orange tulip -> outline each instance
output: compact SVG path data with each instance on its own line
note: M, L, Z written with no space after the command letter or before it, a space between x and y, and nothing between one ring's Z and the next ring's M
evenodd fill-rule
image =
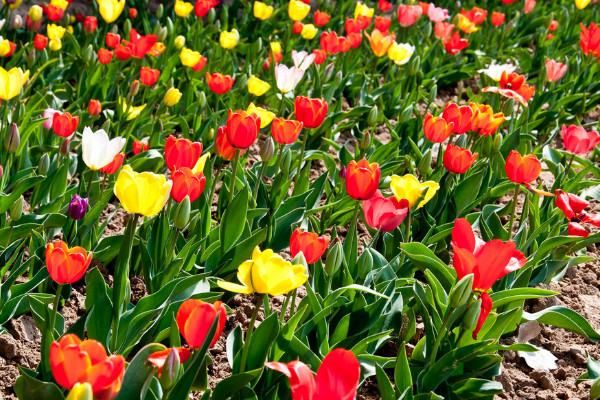
M394 34L388 35L387 36L377 29L374 29L371 33L371 35L365 32L365 34L370 43L373 52L377 57L381 57L387 54L390 47L394 42L395 38Z
M299 252L302 252L307 263L310 264L314 263L322 257L329 244L329 238L319 237L316 233L304 232L300 229L296 229L293 233L290 240L290 252L292 257L296 257Z
M455 103L448 103L444 109L442 117L449 123L453 123L453 133L458 134L463 134L473 129L472 125L477 115L478 110L475 110L467 105L463 106L459 106Z
M447 122L444 118L440 117L434 117L429 113L425 116L424 125L424 133L427 139L433 142L437 143L441 143L445 141L452 133L454 125L454 122Z
M357 162L352 160L349 165L346 172L346 188L349 196L356 200L366 200L374 195L378 188L380 179L381 171L378 163L374 163L370 164L366 159L362 159Z
M223 94L229 91L233 85L235 81L235 79L228 75L224 75L220 73L213 73L212 75L206 72L206 77L209 88L214 92L218 94Z
M327 115L328 105L324 99L310 98L302 96L295 97L294 107L294 111L296 119L302 122L305 127L310 129L317 128L322 124Z
M47 245L45 254L46 264L50 277L59 284L69 284L78 281L85 273L92 259L92 253L88 253L81 247L77 246L70 249L64 241L60 241L56 243L51 243Z
M479 135L484 136L489 136L495 133L505 119L503 112L494 113L492 108L488 105L483 104L481 105L477 105L473 103L470 103L469 107L473 108L476 113L476 117L472 124L472 130L479 130ZM476 108L479 111L475 111Z
M272 122L271 130L274 139L277 143L282 144L290 144L296 141L299 136L301 131L303 127L303 123L298 121L292 120L287 120L283 118L275 118Z
M154 85L157 81L160 75L160 71L158 69L154 69L147 67L142 67L140 71L140 81L143 85L150 86Z
M188 195L191 203L198 198L202 192L206 183L206 179L202 172L198 172L194 173L190 168L184 167L176 170L172 173L171 178L173 182L171 190L171 196L175 201L179 203L184 200Z
M443 164L446 170L455 174L461 174L467 171L475 161L477 157L478 153L472 154L470 151L451 144L449 144L443 156Z
M215 318L219 318L218 326L215 334L210 344L210 348L215 344L221 335L225 325L226 319L226 309L222 302L218 301L212 304L204 302L198 299L187 299L179 308L176 318L178 328L188 344L190 348L200 348L202 345Z
M260 130L261 124L261 118L254 113L250 114L243 110L239 110L235 112L229 111L227 122L227 128L226 132L228 141L232 146L238 149L248 149L256 139Z
M175 347L177 348L168 348L164 350L152 353L148 358L148 362L158 368L158 377L161 377L162 370L167 358L172 350L175 349L179 356L179 362L182 364L186 362L189 358L191 354L190 348Z
M227 135L227 126L220 126L217 131L217 136L215 140L215 153L219 156L229 161L232 160L236 152L236 148L231 145L228 140ZM244 154L244 150L240 150L240 155Z
M122 153L118 153L110 163L104 167L103 167L99 170L101 171L108 174L113 174L117 172L121 166L124 160L125 154L126 153L120 152Z
M522 157L519 152L512 150L506 161L506 172L509 179L513 182L527 184L537 179L541 172L541 163L534 154L530 154Z

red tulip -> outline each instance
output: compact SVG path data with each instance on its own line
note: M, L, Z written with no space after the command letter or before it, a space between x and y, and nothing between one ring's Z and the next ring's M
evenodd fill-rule
M98 50L98 59L100 63L104 64L108 64L111 60L113 56L113 52L102 48Z
M339 37L340 51L343 53L349 51L352 46L352 43L348 38L344 37ZM361 38L363 37L361 36L360 36ZM357 34L352 34L355 35Z
M339 39L336 32L323 32L320 39L320 43L322 50L329 54L337 54L340 50L340 46Z
M143 58L153 47L157 42L157 36L152 34L148 35L139 35L136 30L132 28L130 31L130 40L129 44L132 50L132 56L135 58Z
M142 67L140 71L140 81L143 85L150 86L154 85L157 81L160 75L160 71L158 69L154 69L147 67Z
M327 24L329 21L331 17L332 16L324 12L317 10L315 13L314 17L314 21L315 25L319 26L323 26Z
M392 7L392 3L386 0L379 0L378 3L378 9L383 12L389 11Z
M34 39L34 47L39 51L40 51L46 48L48 41L48 37L45 36L41 34L36 34L35 38Z
M190 348L174 347L176 348L168 348L164 350L152 353L148 358L148 362L158 368L158 377L161 377L162 370L167 358L172 350L175 349L179 355L179 359L181 364L185 363L189 358L191 354Z
M50 364L53 375L57 383L67 389L71 389L76 383L90 383L95 399L100 400L111 400L116 396L120 389L124 374L125 366L125 358L120 355L107 356L106 352L102 344L95 340L87 340L81 341L75 334L67 334L58 341L53 342L50 349Z
M391 25L391 18L381 16L377 16L376 18L375 16L375 28L382 32L387 32Z
M505 19L505 14L503 13L494 11L492 14L491 20L492 24L496 26L500 26L504 23Z
M484 136L489 136L495 133L504 121L505 120L503 112L494 113L492 107L484 104L478 105L471 103L468 105L475 110L476 116L472 124L472 130L479 131L479 135Z
M195 11L196 16L202 18L206 16L212 7L213 8L220 3L219 2L215 0L197 0L195 6L194 13Z
M129 59L132 55L132 48L128 46L125 46L121 44L117 44L115 47L115 55L119 60L124 61Z
M92 259L92 253L87 254L86 250L78 246L69 249L65 242L61 241L55 243L51 243L46 246L45 256L46 264L50 277L56 282L62 284L69 284L78 281L85 273Z
M231 161L234 157L236 152L236 148L231 145L228 140L227 135L227 126L220 126L217 131L217 135L214 146L216 154L221 157L225 159ZM244 150L240 150L240 155L244 153Z
M461 9L461 14L466 17L469 21L476 25L478 25L484 22L487 16L488 11L481 8L475 7L468 11Z
M206 72L206 77L209 88L214 92L218 94L223 94L229 91L233 85L235 81L235 79L228 75L224 75L220 73L213 73L212 75Z
M226 132L228 141L232 146L238 149L247 149L254 143L259 133L261 124L260 117L253 113L250 114L243 110L239 110L234 113L230 109L227 121L227 128Z
M315 57L314 62L318 65L320 65L326 60L327 54L324 50L318 49L314 49L313 52L314 55L315 53ZM361 38L362 40L362 35Z
M83 28L83 29L86 34L90 34L96 31L97 29L97 21L96 17L92 16L87 16L84 21Z
M168 168L172 171L184 167L192 169L196 164L201 155L203 148L202 142L193 142L184 138L177 139L172 135L167 138L165 146L165 161Z
M421 7L417 5L400 4L398 10L398 22L402 27L406 27L414 25L419 17L422 15L423 11Z
M374 163L370 164L366 159L362 159L357 162L352 160L346 170L346 188L349 196L356 200L366 200L372 197L378 189L381 171L378 163Z
M563 138L564 145L566 150L574 154L583 154L588 152L598 145L600 142L600 134L595 131L587 131L582 127L574 125L566 126L567 125L562 125L561 131Z
M54 22L58 21L63 17L64 13L64 9L55 5L51 4L46 7L46 16L47 14L49 20Z
M210 344L210 348L217 342L223 331L225 325L227 312L222 302L217 301L212 304L204 302L198 299L188 299L182 303L177 313L176 320L178 328L190 348L196 349L201 347L215 318L219 319L218 326L214 336Z
M553 31L555 31L558 27L558 22L557 20L553 20L548 27L548 30L552 32Z
M323 99L315 99L301 96L295 97L294 110L296 119L303 123L304 127L311 129L314 128L318 128L323 122L326 117L328 109L328 103Z
M546 71L547 71L546 76L546 80L550 82L555 82L561 79L565 74L567 70L567 65L556 61L551 59L547 59L545 63Z
M121 38L119 34L116 34L108 32L106 35L106 43L107 47L113 48L117 46L121 42Z
M359 29L362 30L366 29L370 24L372 19L373 18L366 15L358 15L356 19L356 22Z
M207 62L207 58L203 56L201 56L200 59L197 64L190 68L195 71L200 71L203 69Z
M589 205L589 202L578 196L570 193L566 193L560 189L556 191L556 197L555 206L561 210L569 221L568 230L569 235L584 237L585 238L589 236L589 231L581 223L588 223L600 228L600 214L589 214L584 211Z
M92 117L93 116L99 115L102 110L102 107L100 102L101 101L92 99L89 103L88 108L89 113Z
M438 143L442 143L451 135L454 128L454 122L448 122L442 117L433 117L429 112L424 119L424 133L427 139L433 142Z
M134 155L136 155L149 149L149 142L145 141L134 140L134 142L132 148Z
M449 144L443 156L443 164L446 170L455 174L461 174L467 171L475 161L477 158L478 153L472 154L469 150L460 148L460 147Z
M347 38L347 42L349 42L351 47L354 48L358 48L362 42L363 37L361 33L350 33ZM326 55L326 54L327 53L323 54Z
M78 115L74 117L69 113L63 113L55 112L53 118L52 124L54 132L59 136L64 137L68 137L72 135L76 130L78 125L79 119Z
M472 125L477 116L477 111L467 105L459 106L455 103L449 103L445 106L442 117L447 123L453 123L453 133L458 134L463 134L474 129Z
M355 400L357 393L357 388L360 377L360 365L352 352L344 349L334 349L323 360L315 378L310 368L300 361L293 361L289 363L271 362L264 363L266 367L280 372L287 376L290 381L293 400Z
M526 184L536 180L541 172L541 163L534 154L530 154L523 157L517 152L513 150L509 155L506 161L506 172L509 179L513 182Z
M477 340L477 335L484 323L487 317L491 311L493 307L493 303L490 296L487 292L483 292L478 296L482 301L480 309L480 314L475 328L472 334L473 339Z
M30 19L29 15L26 15L26 21L27 29L31 32L33 32L39 30L41 27L43 20L41 19L35 22Z
M470 44L468 40L461 38L458 32L454 32L452 36L448 39L443 39L444 46L448 54L455 55L465 48Z
M189 168L183 167L172 172L171 178L172 182L171 196L176 202L180 203L188 195L191 203L199 197L203 190L206 182L206 179L202 172L195 173Z
M441 21L435 23L434 28L434 35L439 39L443 40L447 40L452 34L452 32L454 28L454 24L449 23Z
M104 167L100 168L100 172L101 171L108 174L113 174L117 172L119 170L123 163L125 155L125 153L121 152L122 153L118 153L110 163Z
M299 252L302 252L307 263L310 264L314 263L322 257L329 244L329 238L319 237L317 234L309 232L304 232L300 229L296 229L293 233L290 240L290 252L292 257L296 257Z
M347 18L345 21L345 26L346 34L348 35L351 33L360 33L361 31L360 27L359 27L357 22L355 19Z
M137 17L138 13L137 9L135 8L130 8L129 11L129 15L130 19L135 19Z
M525 83L525 76L514 73L508 73L504 70L499 83L499 87L487 87L482 90L484 92L489 92L498 93L508 98L512 98L520 102L526 108L528 102L533 96L535 92L535 86L530 86Z
M378 189L371 198L363 201L363 212L367 223L371 228L378 229L385 232L393 230L402 223L409 211L409 202L405 198L399 201L393 196L389 198L384 198Z
M275 118L272 122L271 129L273 137L276 142L280 144L291 144L297 140L301 132L304 123L298 121L292 120L287 120L283 118Z
M292 28L294 34L299 35L301 34L304 28L304 24L303 24L299 21L294 21Z
M422 12L422 15L427 15L429 10L429 3L423 2L421 1L416 4L421 8Z

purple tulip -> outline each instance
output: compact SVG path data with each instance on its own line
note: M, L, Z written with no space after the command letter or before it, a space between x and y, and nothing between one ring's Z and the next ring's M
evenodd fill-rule
M71 201L69 205L69 217L75 220L82 220L85 216L87 211L88 205L88 199L80 197L79 195L75 194Z

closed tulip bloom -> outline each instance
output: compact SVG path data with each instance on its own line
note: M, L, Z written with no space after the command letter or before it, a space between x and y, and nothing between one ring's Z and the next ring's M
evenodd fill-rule
M377 16L375 19L375 28L380 31L383 32L387 32L389 29L391 25L391 18L387 17Z
M394 42L394 35L385 35L377 29L374 29L369 36L369 34L365 32L365 35L369 41L371 48L373 52L377 57L381 57L387 54L388 50Z
M88 107L88 111L91 116L94 116L99 115L102 110L102 107L100 102L101 101L92 99L89 103Z
M60 284L70 284L77 281L83 277L92 259L92 253L88 253L81 247L77 246L69 249L65 242L61 241L55 243L51 243L46 246L45 256L46 264L50 277L56 282Z
M85 19L83 28L85 33L87 34L91 34L97 30L97 20L95 17L91 16L87 16Z
M346 172L346 188L349 196L356 200L365 200L374 195L378 188L380 180L381 171L378 163L369 163L366 159L362 159L357 162L352 160L348 166Z
M177 0L175 3L174 8L175 14L180 17L184 18L188 16L194 9L194 5L188 2Z
M176 320L178 328L190 348L197 349L201 347L206 338L214 319L218 318L218 322L217 329L211 341L209 347L214 346L223 332L226 322L227 312L225 307L222 302L218 301L211 304L198 299L188 299L182 303L177 313Z
M340 42L336 32L323 32L320 39L320 43L322 50L330 54L337 54L340 50Z
M55 112L53 116L53 120L52 125L55 133L59 136L64 137L68 137L72 135L76 130L78 125L79 119L78 115L74 117L69 113L63 113Z
M567 125L562 125L561 131L563 138L564 145L566 150L574 154L583 154L588 152L598 145L600 142L600 134L595 131L587 131L582 127L574 125L566 126Z
M253 293L268 294L272 296L278 296L289 292L304 284L308 278L306 268L302 265L292 265L292 263L283 259L280 255L276 254L270 249L261 252L258 246L253 250L252 260L246 261L239 266L237 276L242 285L232 283L223 281L217 281L217 285L223 289L232 292L248 294Z
M294 66L290 68L283 64L278 64L275 68L275 74L277 86L279 90L283 93L287 93L295 89L295 88L300 81L304 75L304 71Z
M236 152L236 148L232 146L228 140L227 135L227 126L220 126L217 131L217 136L215 140L215 153L222 158L229 161L233 159ZM244 153L244 150L240 150L240 155Z
M125 370L125 358L120 355L107 356L105 349L99 341L89 339L82 341L74 334L67 334L58 341L54 341L51 346L49 355L51 368L54 378L59 385L67 389L71 389L78 383L90 383L95 399L100 400L112 400L120 390Z
M302 96L295 97L294 110L296 120L302 122L304 127L309 129L318 128L323 122L327 115L328 105L324 99L310 98Z
M248 92L256 96L261 96L265 94L271 87L269 83L264 81L260 79L254 75L251 75L248 81Z
M253 5L253 11L254 17L263 20L270 18L274 11L273 7L259 1L255 1Z
M443 156L443 164L446 170L455 174L461 174L467 171L475 161L477 158L478 153L472 154L468 149L464 149L454 145L449 144Z
M203 148L202 142L193 142L187 139L183 138L178 139L171 135L167 139L165 146L165 162L167 167L172 171L185 167L190 169L194 167L200 158Z
M364 16L370 18L372 18L374 14L374 8L371 8L364 4L365 3L358 2L355 7L354 13L354 17L356 20L360 16Z
M206 16L210 10L220 3L216 0L197 0L195 6L194 11L196 16L200 18L202 18Z
M287 120L283 118L274 118L271 129L273 137L276 142L280 144L291 144L297 140L301 132L303 126L303 122L292 120Z
M436 22L434 26L434 34L436 38L444 40L449 39L452 34L452 32L454 28L454 24L449 23L445 22Z
M121 40L121 38L119 34L108 32L105 39L107 47L113 48L119 44L120 44Z
M125 0L98 0L98 8L101 15L105 22L110 23L114 22L121 14L124 8L125 4Z
M551 59L547 59L545 63L546 71L546 80L550 82L555 82L561 79L565 74L567 70L567 65L556 61Z
M164 99L163 97L163 102L167 107L171 107L179 102L182 96L182 94L178 89L174 88L170 88L165 94Z
M162 378L161 377L162 370L171 351L177 351L180 364L176 364L179 365L185 363L189 358L191 354L191 348L173 347L175 348L167 348L167 349L152 353L148 358L148 362L158 368L158 378Z
M435 23L447 20L449 18L448 11L448 10L440 7L436 7L433 3L429 4L429 5L426 13L431 22L435 22Z
M83 131L82 140L82 158L86 165L92 170L98 170L104 167L113 161L114 157L120 152L126 143L126 139L119 137L110 139L107 134L102 128L94 132L89 127L85 127Z
M583 9L592 1L590 0L575 0L575 4L578 9Z
M301 34L303 29L304 29L304 24L298 21L295 21L292 26L292 30L294 34L299 35Z
M121 152L116 155L110 163L100 169L100 172L101 171L107 174L113 174L117 172L122 165L125 157L125 153Z
M233 85L235 81L235 79L228 75L224 75L220 73L213 73L212 75L206 72L206 77L209 88L214 92L218 94L223 94L229 91Z
M451 55L455 55L465 48L470 44L468 40L461 38L458 32L454 32L448 39L443 39L444 46L447 53Z
M477 111L467 105L459 106L455 103L448 103L445 107L442 116L443 119L449 123L453 123L453 133L458 134L463 134L474 129L472 125L476 118L478 109Z
M132 150L134 154L135 155L139 154L139 153L147 151L149 148L149 143L146 141L134 140L134 142L132 146Z
M7 71L4 68L0 67L0 99L6 101L7 101L15 97L20 93L22 88L29 78L29 71L24 72L19 68L15 67Z
M88 203L88 199L80 197L78 194L75 194L69 204L68 214L71 219L76 220L82 220L85 216L87 211Z
M129 46L125 46L121 44L117 44L115 47L115 55L119 60L124 61L129 59L132 55L132 48Z
M181 49L180 56L180 60L182 64L191 68L197 65L200 61L202 56L199 52L191 50L191 49L185 47Z
M62 39L67 29L63 27L58 25L52 24L48 24L47 27L47 35L49 39Z
M51 39L49 43L49 46L50 50L55 51L59 51L62 47L62 41L59 39Z
M315 25L319 26L323 26L327 24L331 18L331 15L328 14L319 10L315 11L314 20Z
M378 3L378 9L383 12L389 11L392 7L392 3L386 0L379 0Z
M103 64L107 64L111 61L113 56L113 52L103 48L102 48L98 50L98 61Z
M314 61L317 65L321 65L326 59L327 57L327 53L324 51L320 49L314 49L312 54L316 56L315 57Z
M513 182L527 184L537 179L541 172L542 167L540 162L535 155L531 154L522 157L519 152L512 150L506 161L506 165L505 167L508 178Z
M399 44L394 42L389 48L387 54L389 59L393 61L397 65L403 65L407 63L415 52L415 47L407 43L401 43Z
M227 49L231 49L233 48L238 44L239 40L239 32L235 29L230 30L232 31L222 31L219 38L220 44L223 48Z
M44 119L44 121L42 125L45 129L51 129L53 124L53 117L54 115L57 111L51 108L46 108L42 114L42 119Z
M83 383L76 383L70 391L68 395L65 400L93 400L93 394L92 387L89 383L85 382Z
M149 172L138 173L133 171L129 165L125 165L119 174L115 183L114 190L115 194L123 207L127 212L140 214L149 217L157 214L168 200L172 185L172 181L167 181L163 175L159 175Z
M247 110L247 114L253 114L257 115L260 119L261 124L260 125L260 129L264 128L269 125L276 115L272 112L263 108L257 106L251 102Z
M290 380L292 399L305 400L355 400L357 393L357 389L360 378L360 365L356 357L351 351L338 348L330 352L323 360L318 370L315 378L310 368L300 361L293 361L289 363L271 362L264 363L266 367L282 373Z
M235 112L229 111L227 122L227 128L226 132L228 141L232 146L238 149L248 149L256 139L260 130L261 122L261 118L255 114L250 114L242 109Z
M43 10L41 6L37 5L32 5L29 10L28 15L33 22L37 22L41 20L43 16Z
M150 86L154 85L157 81L160 76L160 72L158 69L154 69L147 67L142 67L140 71L140 81L143 85Z
M491 20L492 24L496 26L500 26L504 23L505 19L505 14L503 13L494 11L492 14Z
M414 175L408 174L401 177L392 174L390 187L398 202L405 198L408 202L411 210L422 207L433 198L439 188L439 184L435 182L431 181L420 183ZM423 193L426 194L418 205L417 202Z
M363 212L367 223L371 228L380 230L385 232L393 230L402 223L409 211L409 207L408 200L404 199L397 201L395 197L389 198L384 198L378 189L375 194L369 199L363 201Z
M406 27L414 25L419 17L421 16L423 12L422 8L417 5L400 4L398 8L398 15L397 13L399 23L402 27Z
M301 35L304 39L309 40L310 40L317 36L318 30L313 24L304 24L301 31Z
M296 229L293 233L290 240L290 255L295 258L298 253L302 252L307 263L310 264L314 263L322 257L329 244L329 238L319 237L316 233L304 232L300 229Z
M45 36L41 34L36 34L35 38L34 39L34 47L39 51L45 49L48 43L48 38Z
M194 172L189 168L183 167L174 171L171 176L172 183L171 196L175 201L179 203L184 200L188 195L191 203L198 198L202 192L206 183L206 179L202 172Z
M454 125L454 122L448 122L442 117L433 117L429 112L424 119L424 133L426 138L431 141L437 143L441 143L445 141L452 133Z
M307 16L310 11L310 6L298 0L290 0L288 8L288 14L291 19L295 21L301 21Z

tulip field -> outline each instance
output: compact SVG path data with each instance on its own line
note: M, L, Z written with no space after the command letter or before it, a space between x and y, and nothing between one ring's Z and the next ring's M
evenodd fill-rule
M600 399L600 58L600 3L596 0L475 0L420 2L413 0L175 0L1 0L0 15L0 400L327 400Z

